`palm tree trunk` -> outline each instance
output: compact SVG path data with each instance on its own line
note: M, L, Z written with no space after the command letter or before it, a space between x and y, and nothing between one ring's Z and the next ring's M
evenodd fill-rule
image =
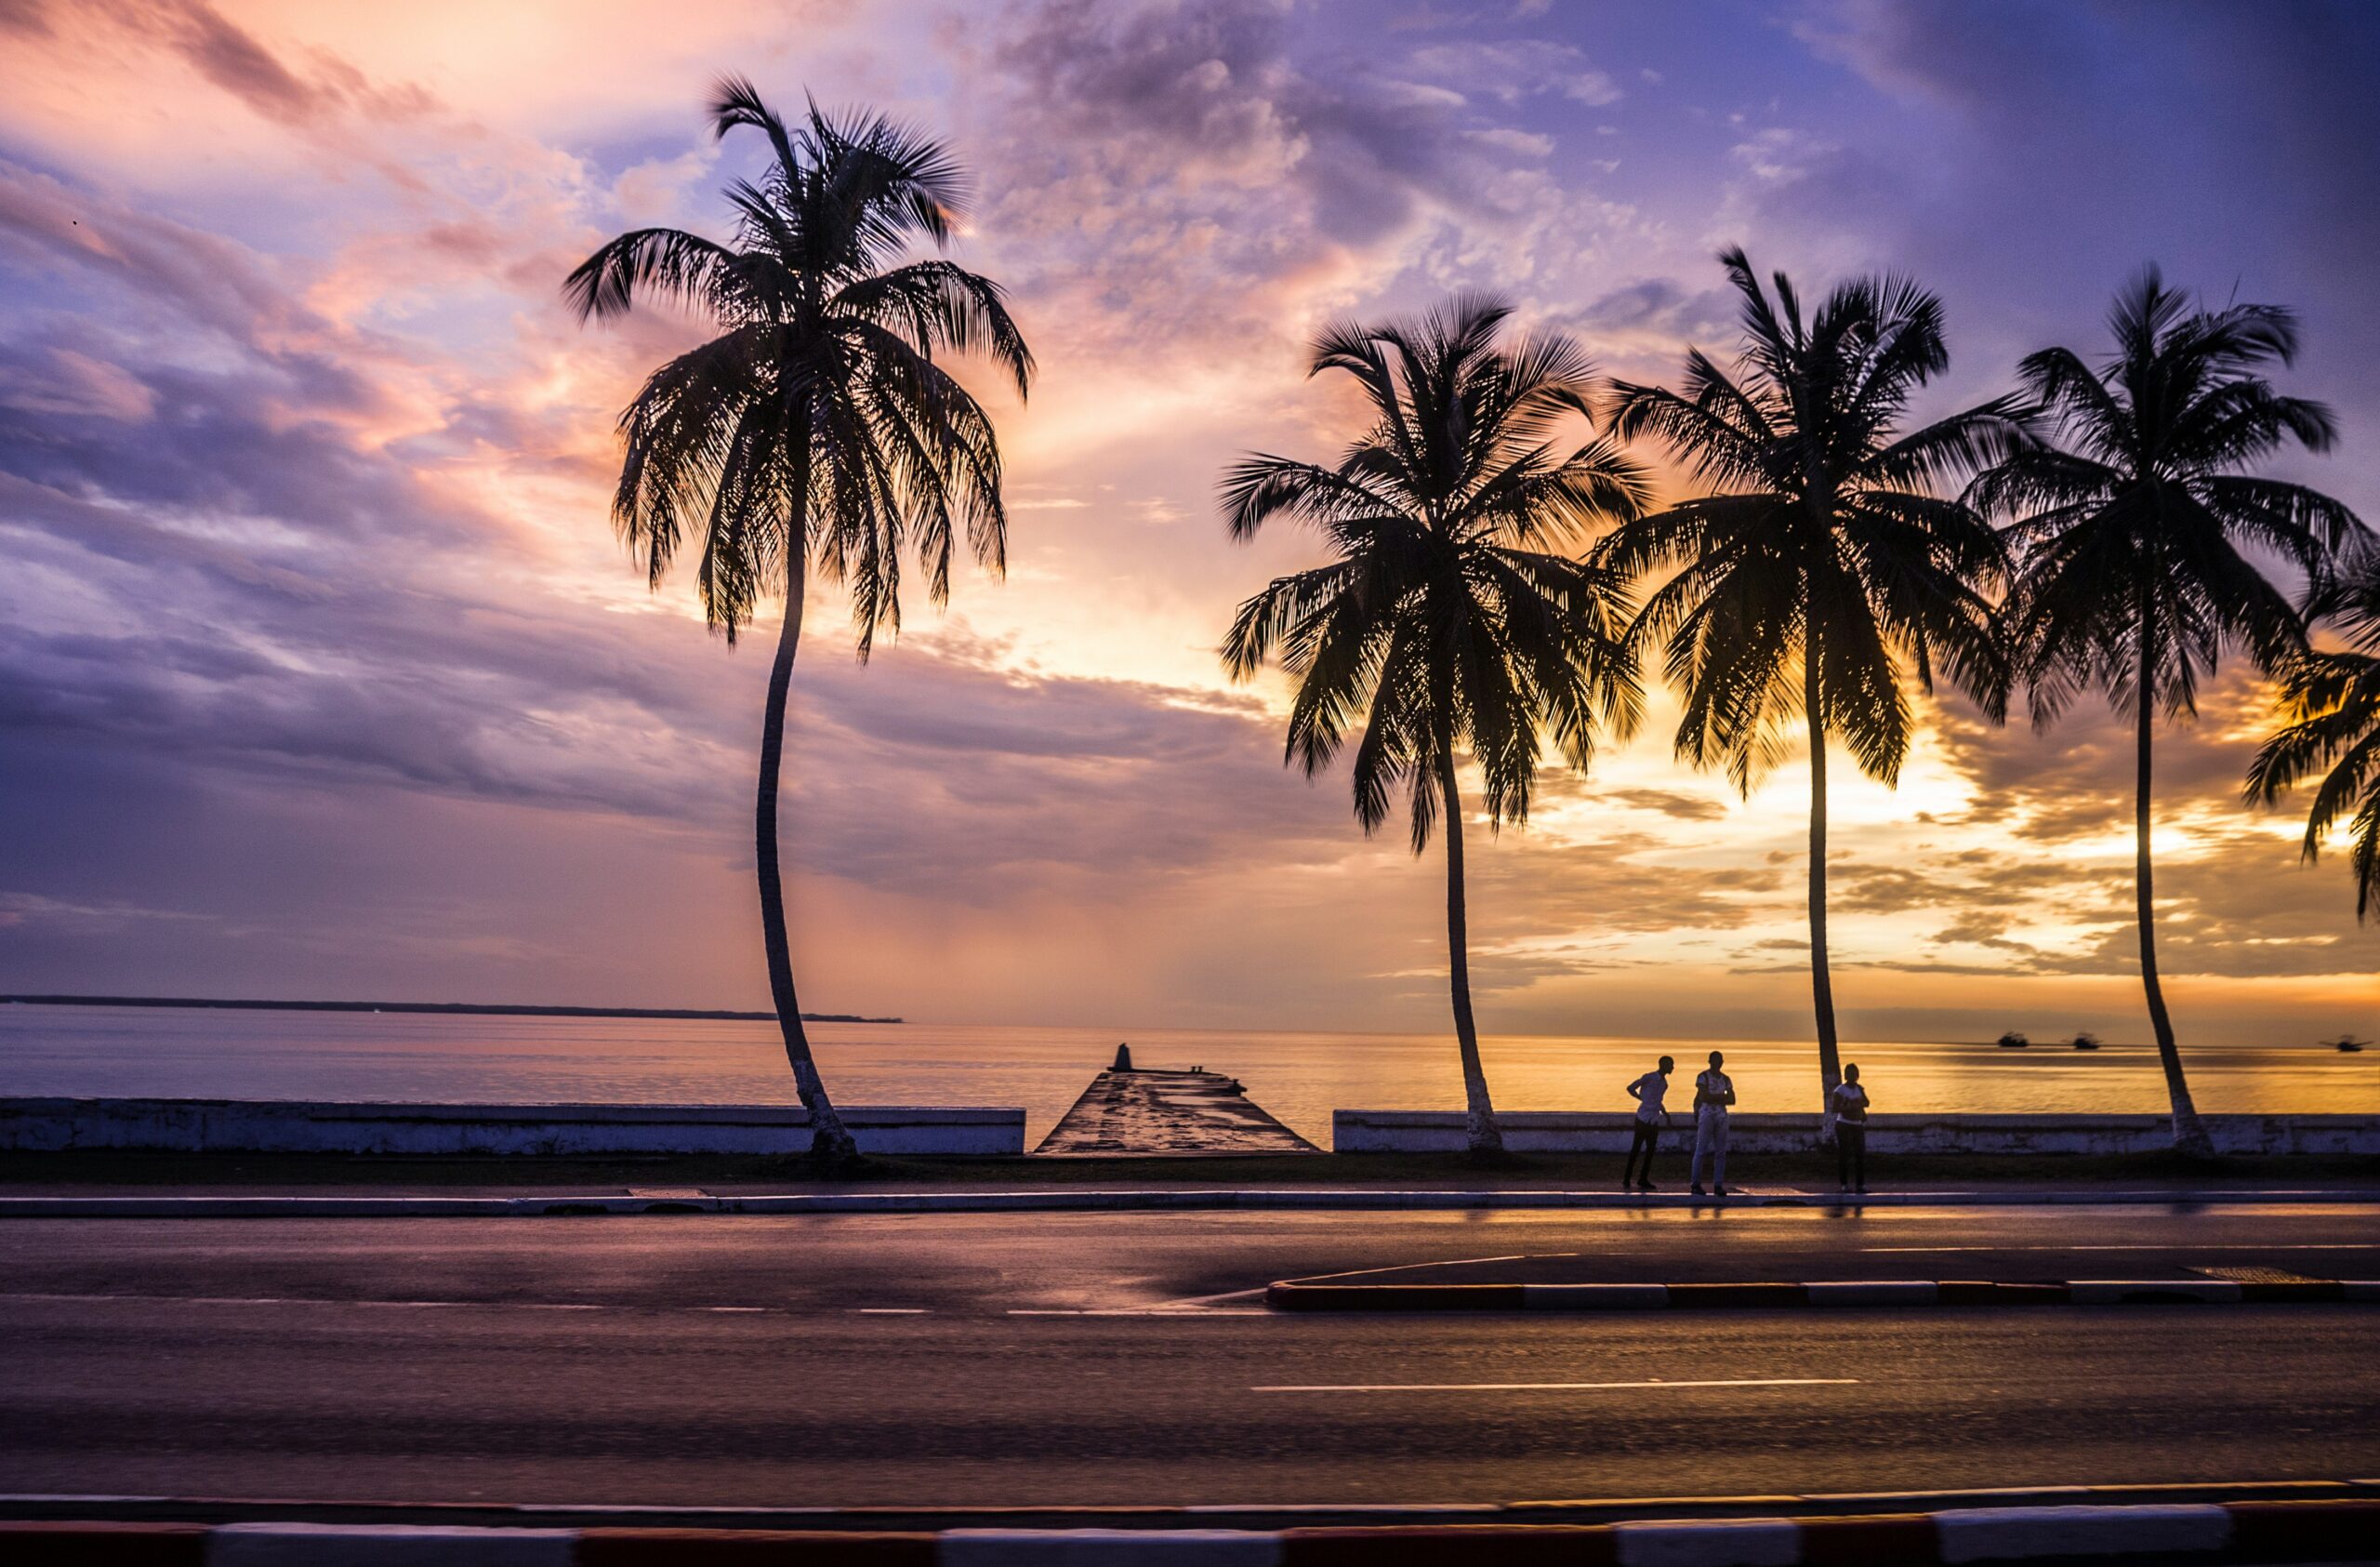
M2153 644L2148 617L2142 616L2141 661L2135 690L2138 704L2135 820L2136 853L2135 878L2141 969L2149 1012L2171 1102L2175 1149L2188 1159L2212 1159L2212 1144L2198 1114L2184 1072L2158 973L2153 921L2153 877L2151 849L2151 764L2154 707L2152 701Z
M856 1145L832 1104L814 1062L800 1016L791 963L779 856L779 777L790 681L803 614L806 580L803 519L797 517L790 538L786 613L772 667L764 722L755 817L756 857L767 963L773 1001L800 1102L808 1112L813 1131L811 1159L827 1166L848 1165L857 1158Z
M1475 1157L1500 1155L1504 1144L1496 1120L1479 1054L1468 971L1462 822L1456 770L1450 748L1441 748L1439 769L1444 805L1448 880L1447 900L1452 1005L1466 1096L1466 1125L1469 1151Z
M1808 883L1808 915L1811 967L1817 1037L1822 1082L1821 1115L1825 1114L1841 1078L1838 1042L1831 978L1827 927L1827 808L1825 747L1818 650L1813 638L1805 652L1805 714L1808 722L1811 778Z

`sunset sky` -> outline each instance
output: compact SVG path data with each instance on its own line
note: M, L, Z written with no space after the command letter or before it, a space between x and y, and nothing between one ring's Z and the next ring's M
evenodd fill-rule
M2380 8L2350 4L318 4L0 0L0 989L757 1007L767 1002L750 880L749 793L771 624L734 651L706 631L687 581L650 593L608 527L614 418L645 371L700 330L666 312L583 330L560 298L567 270L619 229L663 221L723 233L721 182L756 167L758 144L711 142L700 109L717 73L744 72L782 106L868 103L949 139L980 197L955 257L1004 283L1042 368L1027 406L971 369L1000 425L1013 519L1006 581L969 573L863 669L838 608L813 614L797 678L786 815L805 1005L947 1021L1431 1030L1446 1027L1440 864L1354 823L1343 773L1310 783L1281 766L1278 678L1235 689L1213 651L1234 604L1317 548L1289 531L1243 548L1224 538L1213 481L1243 449L1330 455L1358 418L1345 389L1303 379L1303 343L1326 318L1389 314L1484 286L1631 379L1673 379L1686 344L1730 352L1737 330L1713 253L1735 242L1814 291L1859 270L1906 269L1945 297L1953 358L1940 408L1999 392L2032 348L2099 349L2106 299L2145 259L2206 293L2296 306L2308 349L2286 386L2337 407L2342 450L2282 466L2379 521ZM1989 1036L2008 1026L2144 1039L2132 942L2129 739L2091 702L2045 737L1935 706L1897 793L1835 770L1835 989L1851 1039ZM1527 829L1472 839L1474 963L1488 1031L1797 1037L1808 1029L1803 894L1805 772L1788 764L1747 801L1673 762L1663 705L1635 742L1551 789ZM2265 694L2233 671L2162 753L2162 945L2183 1045L2373 1029L2380 932L2359 931L2343 864L2299 865L2300 816L2236 803Z

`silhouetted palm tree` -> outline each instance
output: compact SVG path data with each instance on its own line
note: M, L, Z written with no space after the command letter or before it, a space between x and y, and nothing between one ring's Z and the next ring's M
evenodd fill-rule
M1789 752L1791 720L1805 720L1811 786L1807 912L1822 1105L1841 1078L1827 939L1827 737L1843 740L1864 773L1893 785L1909 749L1914 720L1903 676L1930 693L1937 665L1995 719L2004 713L2005 661L1989 593L2004 577L2004 553L1990 526L1961 502L1934 493L1937 483L1990 462L2023 437L2005 398L1901 432L1910 397L1948 365L1938 299L1904 280L1861 278L1838 286L1807 322L1790 279L1778 272L1773 304L1739 248L1720 258L1742 299L1743 351L1734 377L1690 350L1683 392L1621 382L1614 388L1612 430L1621 437L1656 436L1712 492L1620 527L1599 547L1599 559L1627 576L1676 570L1647 600L1631 639L1664 643L1667 676L1684 694L1675 751L1698 767L1722 766L1743 793Z
M1546 732L1573 766L1588 765L1599 727L1624 733L1636 720L1638 692L1618 640L1627 605L1607 572L1556 552L1599 521L1635 515L1646 495L1639 471L1603 440L1568 441L1561 427L1587 416L1591 365L1569 339L1544 336L1496 346L1510 307L1487 298L1461 297L1415 322L1330 328L1316 341L1311 373L1342 369L1355 377L1372 404L1373 423L1333 467L1256 454L1234 466L1221 486L1232 537L1245 541L1276 515L1313 525L1337 552L1331 564L1278 579L1240 607L1222 649L1232 675L1246 680L1273 656L1297 679L1285 754L1312 777L1328 766L1352 726L1362 726L1353 763L1355 811L1367 833L1380 828L1404 793L1417 856L1444 812L1450 985L1473 1152L1491 1155L1503 1146L1479 1057L1469 982L1459 751L1469 750L1481 772L1489 824L1526 820Z
M744 126L764 131L774 157L765 177L727 188L738 222L732 246L668 228L632 231L605 245L571 274L564 290L582 319L623 314L643 292L707 312L721 334L655 370L618 421L627 451L613 518L657 588L689 534L701 544L696 581L708 621L733 640L764 596L782 591L787 605L769 683L756 805L757 868L771 992L800 1096L813 1124L813 1158L842 1163L855 1151L818 1075L800 1018L788 949L778 851L778 786L787 700L811 568L848 587L863 661L879 629L899 630L901 554L915 551L935 603L946 597L953 531L962 525L975 558L996 571L1004 565L1005 525L995 431L981 407L933 359L940 350L982 350L1025 392L1033 362L993 283L941 259L894 264L915 241L945 242L963 202L964 179L944 147L879 116L831 117L815 107L790 129L744 80L722 79L710 110L717 136Z
M2380 563L2366 559L2310 607L2322 618L2335 617L2347 631L2349 648L2338 651L2311 651L2283 668L2279 696L2284 726L2261 747L2248 774L2248 799L2268 804L2317 771L2328 769L2310 803L2302 853L2312 861L2341 817L2352 810L2349 862L2356 883L2360 923L2380 903Z
M2278 556L2314 580L2326 576L2333 551L2360 531L2345 507L2306 487L2238 471L2292 439L2316 451L2334 440L2332 418L2320 405L2279 394L2257 369L2294 359L2297 339L2293 314L2276 307L2242 304L2208 312L2165 284L2152 266L2120 291L2109 316L2115 350L2096 371L2069 349L2047 349L2023 361L2021 377L2062 443L2020 450L1977 483L1971 497L1984 510L2016 516L2007 532L2023 557L2014 608L2019 671L2030 688L2035 726L2046 726L2083 690L2098 688L2136 728L2136 910L2143 985L2172 1105L2176 1149L2197 1158L2212 1152L2190 1096L2158 976L2151 851L2152 739L2157 714L2194 713L2197 686L2228 644L2270 671L2306 650L2299 614L2241 548Z

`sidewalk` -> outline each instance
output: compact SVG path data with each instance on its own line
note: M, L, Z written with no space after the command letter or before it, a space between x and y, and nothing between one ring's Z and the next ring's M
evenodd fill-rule
M850 1180L819 1181L800 1160L734 1157L643 1159L407 1158L323 1155L178 1155L75 1150L0 1155L0 1198L179 1198L602 1202L608 1211L640 1211L630 1203L693 1203L693 1211L805 1211L800 1206L752 1207L831 1197L862 1211L905 1211L893 1202L915 1200L923 1211L969 1207L1463 1206L1676 1207L1695 1204L1679 1182L1648 1198L1618 1190L1618 1162L1605 1157L1521 1156L1485 1169L1458 1155L1297 1154L1250 1157L1139 1158L877 1159ZM2380 1159L2272 1158L2184 1166L2167 1156L1911 1158L1874 1168L1867 1207L1933 1203L2149 1202L2235 1200L2380 1201ZM1726 1205L1838 1203L1831 1159L1807 1155L1742 1162L1742 1189Z
M1680 1210L1717 1213L1765 1208L1870 1209L2001 1206L2207 1206L2284 1203L2380 1204L2380 1184L2283 1188L2192 1186L2111 1188L2011 1183L1994 1188L1874 1193L1853 1197L1787 1188L1738 1191L1724 1199L1531 1188L1223 1187L961 1189L944 1190L816 1189L742 1194L700 1189L461 1193L380 1189L333 1193L214 1188L173 1190L29 1192L19 1187L0 1195L0 1218L554 1217L840 1214L1192 1211Z

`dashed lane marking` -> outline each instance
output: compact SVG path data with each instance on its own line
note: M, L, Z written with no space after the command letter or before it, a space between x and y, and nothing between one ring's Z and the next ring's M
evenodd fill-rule
M1658 1379L1633 1381L1438 1384L1278 1385L1251 1386L1250 1391L1275 1393L1350 1392L1439 1392L1534 1390L1595 1390L1836 1386L1858 1385L1861 1379L1837 1378L1781 1378L1770 1379L1671 1380Z
M121 1293L0 1292L0 1302L159 1305L203 1307L335 1307L396 1309L468 1309L645 1313L812 1315L839 1308L732 1305L669 1305L629 1303L576 1303L494 1300L399 1300L315 1297L241 1297L170 1295ZM1205 1318L1210 1317L1274 1317L1272 1310L1209 1308L1188 1303L1172 1303L1166 1306L1109 1308L1007 1308L1007 1316ZM843 1308L849 1315L934 1315L931 1308ZM1261 1289L1211 1299L1263 1294Z

